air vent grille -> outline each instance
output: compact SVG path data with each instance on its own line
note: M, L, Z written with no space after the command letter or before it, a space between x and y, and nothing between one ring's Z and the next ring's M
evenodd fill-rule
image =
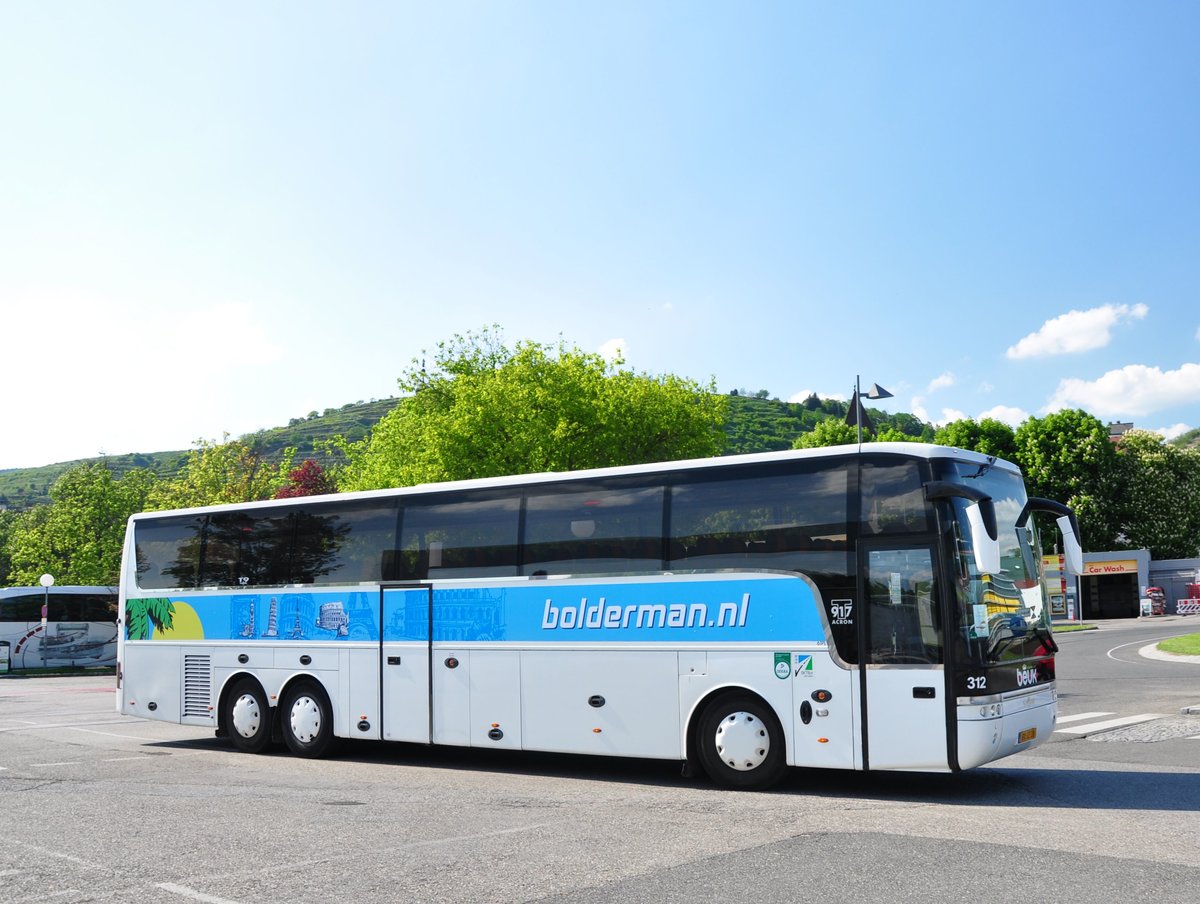
M212 705L211 701L212 685L212 674L211 657L207 655L185 655L183 665L184 684L183 707L183 717L191 717L212 718Z

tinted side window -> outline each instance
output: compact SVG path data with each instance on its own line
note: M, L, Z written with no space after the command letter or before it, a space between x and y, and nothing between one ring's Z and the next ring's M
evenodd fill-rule
M843 465L833 465L803 473L756 476L751 473L740 479L706 480L678 485L672 489L670 567L697 569L753 567L800 571L846 571L849 470Z
M200 583L206 587L280 585L289 583L289 560L293 526L290 512L285 510L267 511L254 510L249 512L222 512L211 515L206 529Z
M49 595L48 612L48 621L55 622L67 621L74 622L115 622L117 610L117 600L115 594L108 594L84 592L75 593L50 591Z
M523 570L525 574L570 574L661 570L663 562L663 508L665 489L660 486L648 487L631 485L626 481L624 485L616 484L569 485L548 490L539 489L528 493L526 503Z
M396 544L397 503L393 500L370 500L355 502L328 503L301 507L295 511L296 522L289 581L296 584L317 584L377 582L385 578L384 561Z
M395 578L405 580L433 577L468 577L513 576L518 575L518 538L520 507L520 497L471 494L408 502L404 507L400 548L397 556Z
M135 549L138 586L143 589L190 588L198 587L205 517L193 515L171 517L135 522Z
M0 621L29 622L40 621L42 607L44 600L44 594L39 592L12 596L0 600Z
M922 533L930 530L930 507L925 498L924 488L918 462L913 460L902 461L888 460L873 461L865 459L862 466L862 530L865 535L885 535L903 533Z

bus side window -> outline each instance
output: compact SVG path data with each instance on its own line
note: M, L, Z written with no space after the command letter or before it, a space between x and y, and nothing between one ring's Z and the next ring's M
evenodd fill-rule
M207 518L201 514L148 520L137 523L135 530L137 583L141 589L150 590L173 588L194 588L199 586L199 574L203 543L203 533Z
M396 579L417 580L432 577L502 577L518 575L518 541L520 496L480 493L438 497L437 502L419 500L407 503L404 508L399 549L389 551L388 557Z
M351 503L325 503L303 506L295 512L295 532L291 552L289 579L291 584L317 584L376 582L384 578L384 552L395 548L397 504L394 500L370 500Z
M289 577L289 563L293 525L291 511L267 512L219 512L210 516L205 538L201 586L236 587L287 584Z
M611 573L661 571L663 566L663 509L665 490L662 486L645 486L625 481L591 485L576 485L530 491L526 499L523 573L531 574Z

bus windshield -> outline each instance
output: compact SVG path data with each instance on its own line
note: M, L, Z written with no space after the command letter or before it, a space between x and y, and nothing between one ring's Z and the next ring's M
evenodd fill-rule
M955 520L953 528L957 549L956 601L960 654L965 654L965 662L981 665L1042 657L1055 651L1050 629L1050 614L1043 588L1040 543L1032 518L1022 527L1015 526L1028 499L1020 473L994 466L952 462L945 477L980 489L992 498L995 507L1000 553L1000 571L993 573L980 572L976 566L965 500L954 499Z

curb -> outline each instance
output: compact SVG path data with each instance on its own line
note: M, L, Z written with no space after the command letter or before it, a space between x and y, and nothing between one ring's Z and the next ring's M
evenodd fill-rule
M1177 654L1162 652L1157 649L1158 641L1141 647L1138 652L1141 657L1162 661L1200 664L1200 655Z

